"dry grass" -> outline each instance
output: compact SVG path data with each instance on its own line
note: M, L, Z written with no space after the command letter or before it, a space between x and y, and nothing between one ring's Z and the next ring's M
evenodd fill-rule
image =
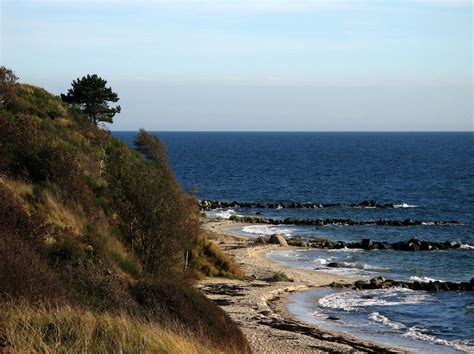
M12 193L15 197L20 199L24 198L29 195L31 195L33 190L33 185L30 183L25 182L18 180L14 180L1 176L0 177L0 183L7 187Z
M134 278L138 278L142 275L143 271L140 263L136 256L126 249L123 244L111 235L105 239L105 246L113 261L116 263L120 270Z
M216 349L201 343L185 331L173 332L168 330L164 330L149 322L142 322L123 315L100 314L89 311L81 311L70 307L54 308L43 307L35 308L25 305L6 304L0 310L0 352L11 353L172 353L220 353Z
M44 193L44 207L47 211L45 214L48 216L47 221L53 224L62 228L68 228L72 233L76 235L80 235L84 227L85 223L85 216L81 215L80 211L73 211L56 198L49 191Z
M215 242L210 240L205 236L201 235L198 238L192 251L193 265L196 270L204 276L215 277L225 277L233 279L243 279L245 275L236 262L218 246Z

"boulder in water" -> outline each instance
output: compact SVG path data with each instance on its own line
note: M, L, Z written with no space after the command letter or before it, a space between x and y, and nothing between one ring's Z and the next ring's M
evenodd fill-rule
M361 246L362 248L368 250L366 249L371 249L373 245L372 241L369 239L363 239L361 242Z

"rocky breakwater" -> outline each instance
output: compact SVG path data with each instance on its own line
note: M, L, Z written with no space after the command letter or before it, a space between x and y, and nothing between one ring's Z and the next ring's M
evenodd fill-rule
M370 239L363 239L359 242L347 242L339 241L331 243L329 247L333 249L340 249L347 248L352 249L375 250L375 249L384 250L390 249L400 251L433 251L440 250L457 249L461 248L462 244L455 241L436 242L430 241L420 240L415 237L413 237L406 241L392 242L394 243L373 241Z
M434 292L445 291L474 291L474 277L469 282L431 281L427 282L413 281L402 281L386 279L380 276L380 277L373 278L368 281L363 280L359 280L354 283L352 287L353 289L358 290L385 289L395 287L399 287L414 290L418 290ZM347 286L337 283L332 283L331 286L339 288Z
M436 220L434 221L424 221L408 219L402 220L391 220L387 219L371 220L365 220L359 221L359 220L335 218L317 219L288 218L282 219L267 218L260 216L240 216L232 215L228 220L239 222L257 224L286 225L317 226L337 225L338 226L380 226L399 227L410 226L433 225L454 225L461 224L456 220L448 221Z
M454 241L439 242L420 240L415 237L413 237L406 241L400 241L391 243L387 242L372 241L371 239L363 239L357 242L332 241L332 240L321 238L303 238L295 236L285 239L283 235L276 234L269 237L261 236L255 241L258 243L282 244L281 240L285 241L285 246L289 245L290 246L306 248L327 249L351 249L374 250L416 251L431 251L455 249L459 249L463 246L461 243ZM334 262L327 266L336 267L340 267L338 263ZM469 245L469 247L474 247L473 245Z
M289 202L278 202L274 203L256 202L247 202L208 200L198 200L199 206L202 210L206 210L230 208L242 208L265 209L307 209L330 208L339 208L343 207L350 208L383 208L385 209L410 207L406 204L384 203L379 203L374 200L365 200L359 203L325 203L313 202L309 203Z

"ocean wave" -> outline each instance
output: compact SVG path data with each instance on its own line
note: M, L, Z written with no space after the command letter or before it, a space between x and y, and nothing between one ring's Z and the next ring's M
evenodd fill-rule
M359 269L375 271L382 272L386 272L391 270L392 269L388 268L379 267L367 264L361 263L341 262L343 263L340 263L343 267Z
M226 210L220 209L217 209L207 212L207 215L210 217L221 219L226 219L226 220L230 219L231 216L236 216L237 214L235 210L231 209Z
M367 290L354 292L350 291L339 293L335 293L322 298L318 301L318 305L324 308L327 308L349 312L355 312L360 311L369 306L394 306L408 304L419 304L430 300L433 297L427 293L414 291L409 289L401 288L389 288L391 289L375 290Z
M343 247L345 248L331 249L325 250L328 252L362 252L366 252L366 250L359 248L351 248ZM378 251L376 250L370 250L373 251Z
M385 325L394 329L398 329L398 330L406 328L404 324L390 320L390 319L383 315L378 312L373 312L368 315L368 319Z
M466 244L461 244L460 248L463 249L474 249L474 245Z
M321 265L326 265L335 259L334 257L325 258L321 257L319 258L315 258L313 262L318 264Z
M263 225L249 225L251 226L246 226L242 228L242 231L246 233L257 235L262 235L266 236L276 234L281 234L288 237L294 235L295 230L290 228L282 228L273 226Z
M463 341L459 340L451 341L439 338L426 333L423 333L423 329L415 327L410 327L406 332L402 334L403 337L418 340L434 343L435 344L448 346L460 351L471 353L474 351L474 346L467 341Z

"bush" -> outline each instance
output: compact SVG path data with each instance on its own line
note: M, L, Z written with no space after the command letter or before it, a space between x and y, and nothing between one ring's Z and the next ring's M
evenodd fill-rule
M190 250L199 228L199 212L194 198L184 193L180 188L170 170L166 168L158 167L154 163L145 161L140 155L131 153L129 149L122 144L113 141L107 150L107 172L106 176L115 211L120 219L120 229L129 245L139 256L148 275L159 277L161 273L171 277L183 273L185 266L185 253Z
M27 299L31 301L45 300L61 302L67 298L66 293L58 278L49 266L46 259L37 250L38 243L45 234L41 219L36 216L30 217L23 209L19 203L5 187L1 182L0 185L0 286L0 296L4 296Z
M12 70L7 68L4 66L0 66L0 109L4 107L8 107L10 103L18 93L19 87L17 83L18 78Z
M272 282L290 282L292 281L285 273L281 272L277 272L271 277L267 279L267 281Z

